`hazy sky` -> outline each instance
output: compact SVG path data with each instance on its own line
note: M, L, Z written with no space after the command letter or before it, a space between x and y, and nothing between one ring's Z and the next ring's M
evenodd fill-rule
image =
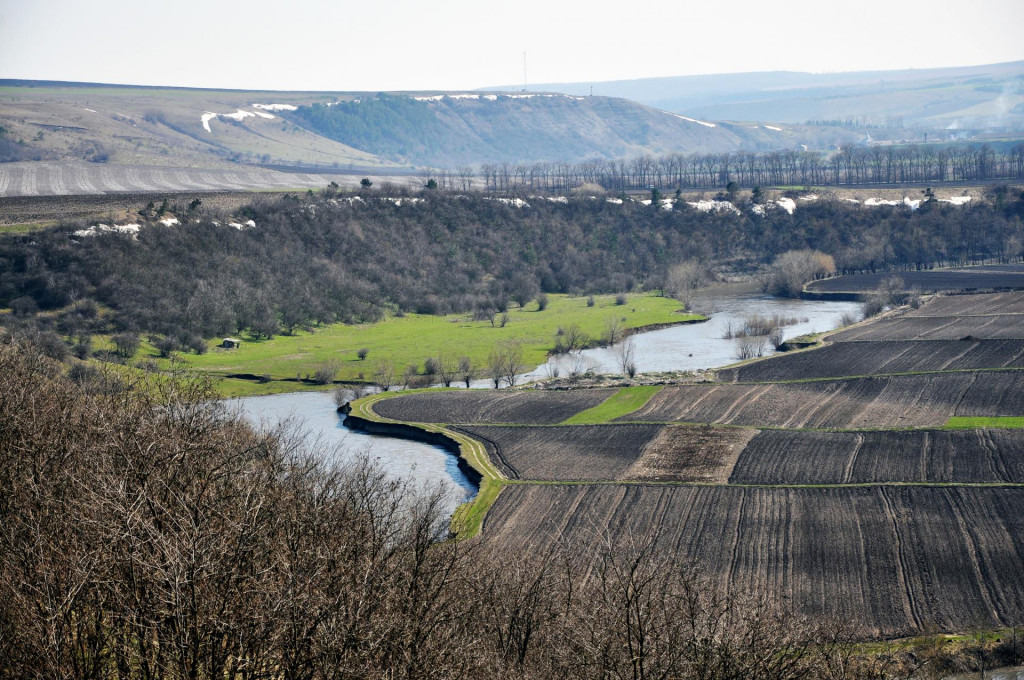
M840 71L971 65L1024 59L1024 0L870 0L795 2L652 0L642 3L533 0L490 2L463 0L236 0L0 0L0 77L227 88L344 90L459 89L524 83L523 52L527 53L527 78L530 83L609 80L661 76L769 70Z

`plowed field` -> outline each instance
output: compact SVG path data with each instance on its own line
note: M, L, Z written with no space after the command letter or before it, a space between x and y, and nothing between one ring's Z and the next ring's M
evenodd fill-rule
M806 290L817 293L833 293L844 292L864 294L874 292L883 280L895 276L901 277L908 289L916 288L925 293L948 291L1005 290L1024 289L1024 265L1014 264L1006 264L943 270L888 272L842 276L815 281L807 285Z
M798 489L627 485L581 486L516 486L505 488L487 517L483 540L523 550L544 551L556 543L567 543L585 554L605 533L614 539L642 539L660 531L660 545L679 562L696 564L731 592L762 593L803 613L863 624L877 635L905 635L932 629L957 630L1022 623L1024 597L1024 489L945 487L889 487Z
M905 431L833 432L765 430L753 437L739 456L729 480L732 484L847 484L897 482L924 483L1024 483L1024 430L927 430Z
M757 431L741 428L693 427L617 424L613 425L545 427L462 426L453 428L483 441L492 460L508 478L531 480L602 481L615 480L726 483L738 456Z
M870 428L939 426L953 415L974 416L1008 416L1024 414L1024 371L959 373L881 377L788 384L743 385L739 384L667 386L642 408L617 420L625 421L712 423L793 428Z
M484 443L493 462L510 478L541 480L582 480L597 481L623 479L632 466L642 455L649 442L657 436L663 426L651 425L608 425L603 426L529 427L508 427L464 426L456 429L471 435Z
M580 412L598 405L618 390L612 389L587 389L568 391L535 391L461 390L445 392L423 392L386 399L376 403L373 408L376 413L386 418L411 422L464 424L473 423L515 423L547 425L559 423Z
M759 382L902 373L1024 367L1024 340L987 340L973 341L951 340L923 340L913 341L841 342L805 352L778 356L744 365L737 368L718 372L721 381Z
M891 319L884 319L862 326L856 327L828 336L828 340L839 342L862 341L923 340L959 340L969 336L980 339L1024 339L1024 314L1004 314L1000 315L949 317L931 316L927 317L911 316L904 316Z
M908 316L950 316L1008 314L1019 314L1024 313L1024 292L1006 292L998 293L971 295L960 295L938 296L932 298L919 309L908 313Z

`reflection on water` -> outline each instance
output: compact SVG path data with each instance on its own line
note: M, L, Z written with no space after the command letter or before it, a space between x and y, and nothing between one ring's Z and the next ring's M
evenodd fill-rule
M319 447L339 462L349 461L360 455L366 455L380 463L388 472L402 479L412 480L418 485L432 486L440 484L450 495L450 511L473 495L477 490L458 468L456 457L440 447L401 439L372 435L343 427L343 416L337 413L331 392L299 392L275 395L234 399L244 415L255 423L273 427L285 421L293 421L304 433L310 445Z
M816 301L778 298L762 296L726 298L705 301L697 300L693 305L695 309L712 308L713 313L707 322L675 326L632 336L635 347L635 363L639 372L685 371L720 367L736 361L736 340L723 338L728 327L739 328L745 319L753 315L795 317L802 321L784 328L784 338L788 339L805 334L826 331L838 327L840 316L845 313L858 313L861 304L853 302ZM592 349L581 353L587 361L596 365L594 372L616 374L622 373L613 349ZM541 378L550 376L551 364L560 360L553 357L549 362L529 374L529 378ZM771 345L766 344L765 355L773 353ZM563 367L560 374L567 373Z

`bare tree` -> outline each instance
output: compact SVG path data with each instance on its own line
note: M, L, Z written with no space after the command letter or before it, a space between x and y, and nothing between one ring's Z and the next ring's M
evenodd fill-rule
M471 383L478 376L478 369L474 366L469 356L460 356L458 363L457 374L459 378L465 385L467 389L471 387Z
M503 343L504 346L502 350L503 360L502 365L505 380L510 387L514 387L519 376L525 369L522 346L518 341L510 341Z
M489 356L488 363L485 369L487 377L493 385L494 389L500 388L501 383L505 376L504 357L500 354L499 350L493 350Z
M393 363L389 360L381 358L377 363L374 370L373 379L380 391L385 392L389 391L394 384L395 376L395 368Z
M611 316L606 321L603 341L608 347L614 347L621 339L623 331L621 318L617 316Z
M442 353L433 359L433 363L436 375L444 387L450 387L455 378L460 367L453 355L446 353Z
M635 355L635 345L633 337L629 336L615 348L616 359L623 376L627 375L631 378L635 376L636 372Z
M814 250L786 251L776 257L762 281L765 290L771 294L789 297L798 297L802 291L804 284L820 277L835 274L836 268L832 256Z
M707 275L705 268L697 260L691 259L672 266L668 270L663 288L663 295L680 301L688 309L692 303L695 291L706 283Z

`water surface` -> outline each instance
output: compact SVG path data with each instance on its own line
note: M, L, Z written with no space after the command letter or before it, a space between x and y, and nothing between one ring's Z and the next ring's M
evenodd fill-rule
M378 462L391 474L419 485L431 486L440 485L447 491L450 498L449 510L453 511L458 504L472 497L477 489L458 468L456 456L439 446L370 434L346 428L342 423L344 415L337 413L331 392L298 392L234 399L244 415L254 423L274 427L288 420L303 431L307 442L334 460L343 463L363 454Z
M632 339L635 347L634 361L639 372L687 371L720 367L736 361L737 340L724 338L727 328L740 328L746 318L753 315L793 317L803 320L782 330L784 339L834 329L840 325L839 318L845 313L858 314L861 303L853 302L819 301L779 298L768 296L722 297L714 300L697 300L692 307L696 309L709 308L713 311L708 322L681 325L634 335ZM618 374L622 372L615 350L601 348L583 351L582 357L594 366L593 371L600 374ZM531 378L549 377L554 365L560 363L561 374L565 375L570 359L553 357L550 361L527 375ZM764 356L774 354L772 346L766 342Z

